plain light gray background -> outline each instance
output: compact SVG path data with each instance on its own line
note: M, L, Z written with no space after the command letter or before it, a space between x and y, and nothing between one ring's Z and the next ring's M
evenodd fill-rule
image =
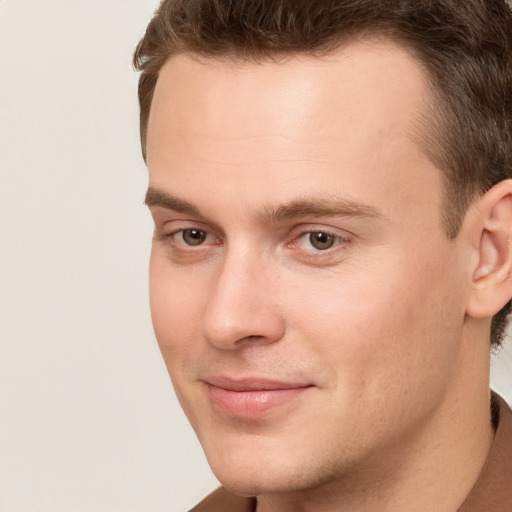
M147 269L152 223L142 204L148 177L139 152L136 76L131 67L131 54L157 4L157 0L0 0L0 104L0 266L0 511L13 512L182 512L216 486L197 441L178 406L152 332L148 308ZM512 402L512 351L510 343L494 362L494 385Z

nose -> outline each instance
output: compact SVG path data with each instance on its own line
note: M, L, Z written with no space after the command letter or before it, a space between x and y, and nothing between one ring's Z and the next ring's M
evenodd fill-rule
M209 343L220 349L236 349L249 343L267 344L275 342L282 338L285 328L285 322L279 306L279 278L276 271L272 271L272 264L259 255L237 254L226 254L215 280L210 288L211 292L203 318L203 334Z

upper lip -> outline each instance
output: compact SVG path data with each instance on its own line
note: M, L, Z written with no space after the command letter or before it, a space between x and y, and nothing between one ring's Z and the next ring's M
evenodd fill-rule
M217 387L233 391L265 391L302 388L308 387L312 384L301 382L292 382L273 379L255 377L238 378L223 376L213 376L203 379L208 384Z

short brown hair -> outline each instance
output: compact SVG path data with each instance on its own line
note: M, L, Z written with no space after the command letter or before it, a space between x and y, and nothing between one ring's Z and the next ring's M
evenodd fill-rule
M293 53L322 55L355 37L375 35L395 40L411 51L427 70L435 105L429 109L428 130L424 130L422 146L427 154L444 173L447 194L444 215L445 230L450 238L456 238L468 207L474 199L497 183L512 176L512 13L505 0L173 0L163 0L134 53L134 67L142 72L139 80L140 126L142 149L145 159L147 127L152 98L160 69L170 56L181 52L216 58L251 59L261 61ZM510 301L492 320L491 342L494 347L500 345L504 336L511 305Z

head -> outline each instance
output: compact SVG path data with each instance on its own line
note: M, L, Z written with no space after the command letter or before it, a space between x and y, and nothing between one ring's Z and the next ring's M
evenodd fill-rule
M188 53L209 58L248 59L256 62L277 59L293 54L320 56L348 41L369 35L387 37L403 45L424 66L429 82L429 104L425 114L422 147L443 174L445 189L443 220L448 237L456 237L470 202L499 182L512 176L512 15L504 0L474 0L462 3L453 0L428 2L385 2L377 4L369 0L318 2L275 0L254 2L250 0L235 2L216 0L176 1L163 1L134 54L134 66L142 72L139 84L141 150L146 158L147 129L153 94L161 68L172 55ZM493 319L491 331L491 344L496 347L502 342L511 305L510 301Z
M376 3L368 0L322 2L270 1L164 1L136 50L135 62L141 71L140 88L142 148L151 174L147 199L156 223L151 265L151 303L156 335L180 400L218 477L238 492L250 494L319 485L386 453L399 453L399 443L428 430L449 400L457 408L458 398L485 393L487 374L482 369L491 329L494 345L500 342L510 304L509 241L496 226L510 225L512 84L511 61L512 16L503 1L404 1ZM500 286L485 285L498 266L503 277Z

